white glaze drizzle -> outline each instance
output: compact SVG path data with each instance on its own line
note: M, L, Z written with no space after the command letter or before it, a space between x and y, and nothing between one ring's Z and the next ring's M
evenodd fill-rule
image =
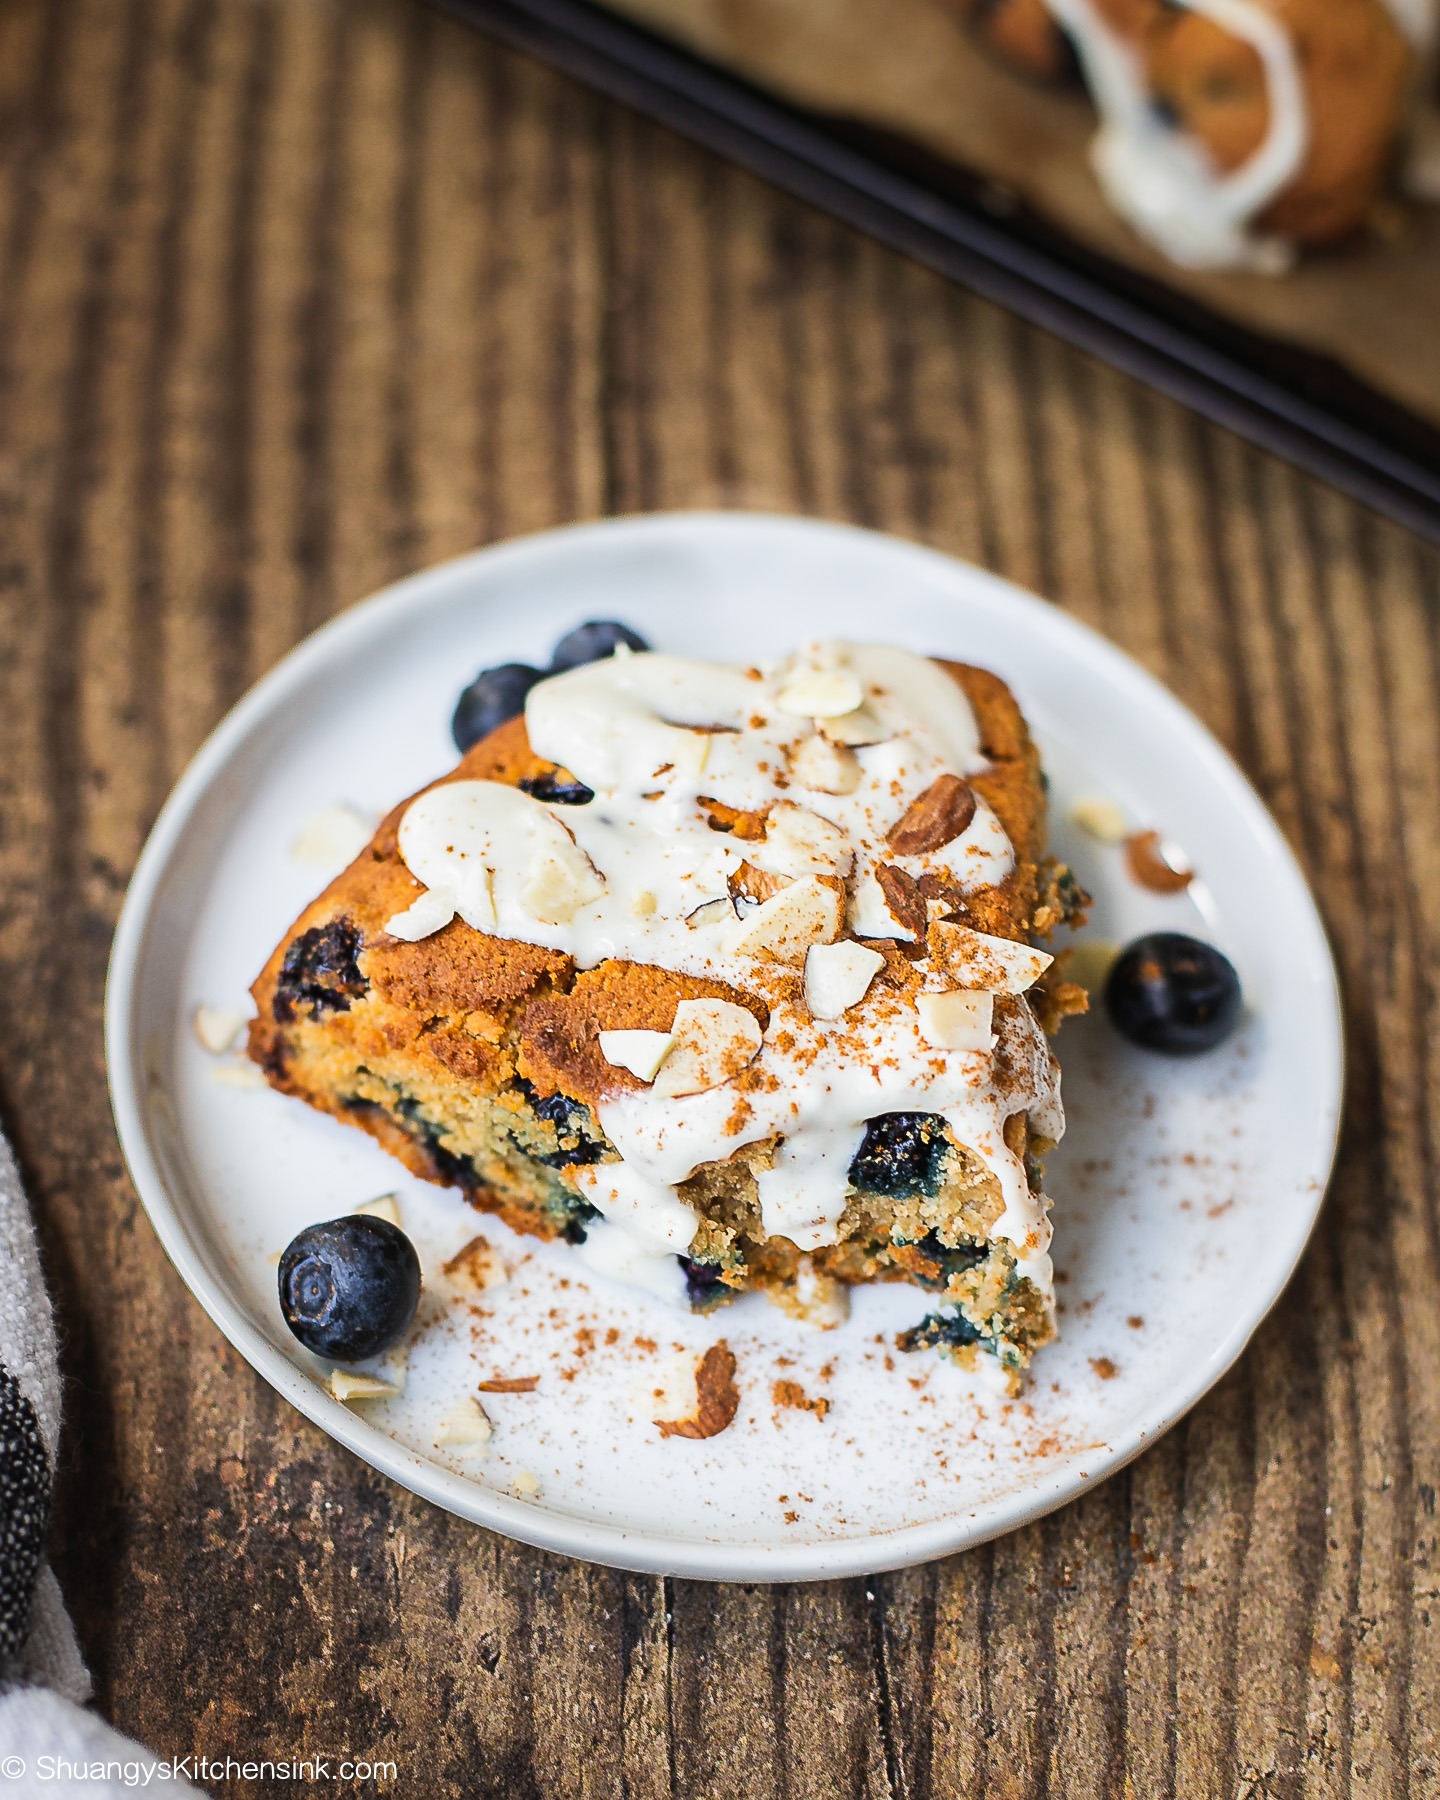
M1401 32L1416 49L1423 53L1433 46L1440 17L1440 9L1435 0L1384 0L1384 4Z
M549 806L496 782L445 783L411 802L398 830L401 857L421 882L456 896L460 915L476 929L570 953L582 968L616 957L725 981L767 1000L770 1024L741 1089L730 1083L671 1098L645 1087L600 1100L599 1121L623 1160L572 1171L579 1187L608 1220L606 1265L656 1290L674 1285L655 1261L687 1250L700 1222L675 1189L700 1166L725 1160L743 1146L778 1138L772 1165L757 1172L764 1229L808 1250L833 1242L848 1197L847 1172L870 1118L893 1111L937 1112L996 1175L1004 1203L990 1235L1010 1242L1049 1302L1047 1206L1002 1138L1006 1117L1033 1107L1059 1135L1058 1071L1028 1005L1010 1008L1001 1054L936 1050L922 1040L913 1003L879 982L838 1020L813 1019L798 996L799 972L738 951L726 880L762 845L713 830L701 798L756 813L786 801L814 812L844 833L851 927L867 936L902 936L872 876L878 861L898 862L913 874L949 870L967 891L1001 882L1014 865L1013 850L994 812L981 800L967 830L932 854L896 859L885 839L908 806L942 774L976 774L986 766L973 713L961 688L930 660L884 646L815 643L775 667L745 670L663 655L622 655L543 681L530 694L525 717L532 747L595 791L586 806ZM863 716L835 726L857 738L857 785L845 795L807 791L788 776L790 758L817 728L777 704L797 676L850 670L865 690ZM585 897L563 921L537 919L526 900L547 857L573 872ZM990 986L993 958L977 957L974 977L930 971L924 985ZM719 899L720 923L690 923L696 910Z
M1097 12L1092 0L1045 0L1075 46L1103 122L1090 150L1096 173L1112 205L1131 227L1182 267L1229 268L1272 274L1282 272L1293 260L1293 247L1283 240L1254 230L1253 222L1298 173L1309 147L1310 123L1295 44L1281 22L1253 0L1178 0L1254 47L1265 69L1271 122L1264 141L1242 166L1228 174L1217 168L1201 143L1169 125L1155 110L1136 50Z

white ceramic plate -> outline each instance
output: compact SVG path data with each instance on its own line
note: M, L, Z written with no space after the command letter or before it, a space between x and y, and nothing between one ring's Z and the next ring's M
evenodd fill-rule
M612 521L507 544L413 577L349 612L303 644L245 697L204 746L164 809L138 866L115 941L108 997L108 1059L119 1135L138 1190L179 1273L238 1350L299 1409L380 1471L451 1510L530 1543L615 1565L721 1579L825 1578L913 1563L980 1542L1056 1507L1123 1464L1177 1420L1231 1365L1291 1274L1316 1216L1332 1159L1342 1079L1337 980L1310 894L1274 823L1228 757L1192 716L1135 664L1059 611L979 570L884 536L797 519L701 514ZM1067 1024L1061 1042L1070 1133L1051 1161L1062 1337L1039 1356L1027 1395L1013 1403L934 1356L896 1354L893 1334L929 1310L920 1290L894 1286L858 1292L849 1324L821 1334L751 1296L705 1320L586 1276L567 1247L538 1245L476 1215L453 1193L413 1180L364 1136L275 1093L232 1085L235 1063L202 1050L189 1023L197 1003L237 1009L274 943L332 872L291 853L308 819L340 802L375 817L453 762L447 722L458 690L482 664L545 660L556 637L587 616L624 618L660 647L720 659L763 657L820 634L880 639L993 667L1013 684L1046 754L1057 845L1098 897L1090 935L1121 941L1152 927L1189 930L1221 944L1240 970L1250 1009L1236 1037L1210 1057L1174 1063L1127 1048L1099 1016ZM280 1322L274 1258L297 1229L393 1189L432 1283L441 1262L482 1231L510 1277L467 1302L451 1297L412 1345L401 1398L342 1406ZM1125 875L1120 852L1077 834L1067 820L1076 796L1104 793L1184 847L1203 878L1178 898L1146 894ZM742 1405L730 1430L707 1442L661 1438L652 1421L674 1411L655 1392L721 1335L737 1354ZM538 1375L534 1392L485 1397L496 1430L487 1452L437 1448L438 1422L476 1380ZM829 1403L824 1415L776 1402L783 1381Z

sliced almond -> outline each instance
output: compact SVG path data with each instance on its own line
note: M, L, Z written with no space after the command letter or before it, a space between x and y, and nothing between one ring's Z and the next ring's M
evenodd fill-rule
M727 1343L723 1339L705 1351L695 1372L696 1404L694 1413L684 1418L654 1421L663 1438L680 1437L695 1440L709 1439L720 1434L732 1423L738 1409L739 1393L735 1383L736 1360Z
M477 1399L467 1396L445 1414L440 1420L434 1441L439 1446L474 1448L488 1444L493 1434L493 1425Z
M762 868L747 859L727 877L732 902L743 900L758 905L771 898L789 883L786 877Z
M687 915L687 924L692 928L704 928L734 922L736 915L732 899L721 897L702 904Z
M514 1477L511 1485L515 1493L520 1497L531 1498L538 1496L541 1486L539 1478L530 1470L521 1470Z
M237 1056L217 1062L210 1066L209 1072L211 1079L223 1085L239 1089L259 1090L268 1086L265 1076L256 1064Z
M330 1371L329 1386L334 1397L346 1403L398 1397L402 1390L401 1385L372 1375L336 1367Z
M651 1092L663 1098L677 1098L710 1090L725 1083L746 1068L758 1052L764 1039L754 1015L746 1008L729 1001L706 999L681 1001L677 1007L672 1028L673 1044L655 1075Z
M639 917L649 917L657 912L658 902L656 895L651 890L640 890L631 898L630 909L633 915Z
M1030 946L937 919L931 922L928 943L932 957L966 988L1013 994L1025 993L1053 962L1055 957Z
M699 796L696 803L705 816L710 829L747 841L758 841L764 838L766 828L766 814L762 811L750 811L736 808L710 797Z
M819 814L789 801L781 801L770 810L765 839L752 853L752 861L761 867L785 876L797 877L809 874L834 874L844 879L854 866L854 851L844 830Z
M803 740L791 754L789 764L791 778L800 786L815 791L839 796L854 792L860 783L862 772L859 760L848 746L832 742L828 736L817 734Z
M958 1051L990 1051L993 1043L993 995L989 992L966 990L952 990L944 993L919 995L916 1005L921 1037L934 1048Z
M729 946L734 952L767 956L780 961L799 962L812 944L832 941L839 936L844 924L845 891L843 882L832 876L806 875L786 886L736 925L729 936Z
M868 706L863 704L852 712L838 717L824 719L819 722L824 736L835 744L847 747L860 747L885 741L894 735Z
M1075 825L1098 841L1113 844L1122 844L1131 833L1125 810L1115 801L1104 795L1090 795L1079 798L1072 807L1070 816Z
M887 844L895 855L910 857L934 852L963 834L975 817L977 797L967 782L952 774L947 773L940 776L912 802L888 835Z
M675 1042L674 1033L636 1029L601 1031L598 1039L602 1055L611 1066L624 1069L642 1081L651 1082Z
M1149 891L1161 894L1174 894L1185 890L1194 878L1194 870L1175 866L1164 854L1160 832L1149 830L1132 835L1126 842L1127 867L1134 880Z
M823 1020L839 1018L851 1007L863 1000L876 974L885 962L884 955L852 940L842 940L833 944L812 945L805 956L805 1001L812 1017Z
M913 939L924 940L928 928L929 920L928 908L917 881L905 871L892 864L880 863L875 868L874 875L890 914Z
M246 1015L240 1012L201 1004L195 1008L192 1019L195 1036L204 1049L212 1055L223 1055L232 1049L247 1023Z
M352 1209L353 1213L363 1216L378 1217L399 1228L402 1222L398 1194L388 1193L357 1205Z
M573 856L557 855L546 856L533 867L519 894L521 903L539 922L547 924L564 924L570 922L579 910L601 897L605 890L604 883L583 853L576 848Z
M449 889L438 888L424 890L407 909L390 917L382 927L388 935L407 942L418 942L441 930L454 919L457 909L456 897Z
M339 804L320 809L306 821L291 848L291 854L297 861L334 869L346 865L359 856L369 842L374 831L374 822L351 806Z
M864 699L864 688L852 671L840 669L805 670L791 680L778 696L777 704L782 711L795 716L826 719L848 715L861 706Z
M504 1284L509 1277L505 1266L490 1240L482 1234L468 1240L456 1253L442 1264L441 1273L447 1283L457 1291L479 1293Z

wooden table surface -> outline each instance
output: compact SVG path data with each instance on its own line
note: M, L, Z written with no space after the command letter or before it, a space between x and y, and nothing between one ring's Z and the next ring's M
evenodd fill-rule
M165 1754L394 1757L404 1795L813 1797L1394 1796L1440 1794L1440 1309L1436 1118L1440 1089L1440 558L1433 550L1123 378L565 81L400 0L0 0L0 1070L4 1112L33 1188L63 1333L69 1420L53 1551L109 1716ZM933 542L1040 590L1132 651L1197 709L1257 782L1314 879L1346 983L1352 1060L1344 1149L1318 1234L1293 1285L1236 1370L1162 1443L1083 1501L990 1547L903 1574L805 1587L715 1586L593 1569L501 1541L389 1485L295 1414L228 1348L171 1271L126 1179L109 1119L100 1035L106 951L127 877L160 801L218 715L302 633L397 574L502 536L605 513L690 506L769 507L853 520Z

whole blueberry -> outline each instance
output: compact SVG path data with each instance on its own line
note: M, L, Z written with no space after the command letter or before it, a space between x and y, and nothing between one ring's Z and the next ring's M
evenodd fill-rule
M292 1334L310 1351L337 1362L356 1362L383 1352L403 1337L415 1315L422 1283L417 1253L405 1233L383 1218L358 1213L309 1227L297 1234L283 1253L277 1274L281 1312Z
M500 725L523 713L528 692L542 677L542 672L528 665L511 663L483 670L461 694L452 719L452 736L462 754Z
M1107 980L1104 997L1109 1016L1121 1034L1142 1047L1176 1055L1196 1054L1215 1047L1231 1033L1241 1017L1243 1002L1238 975L1229 960L1212 946L1177 932L1145 935L1129 945L1114 965Z
M649 650L648 642L630 628L616 621L587 621L565 635L556 645L552 658L551 671L557 673L609 657L622 644L635 653Z

